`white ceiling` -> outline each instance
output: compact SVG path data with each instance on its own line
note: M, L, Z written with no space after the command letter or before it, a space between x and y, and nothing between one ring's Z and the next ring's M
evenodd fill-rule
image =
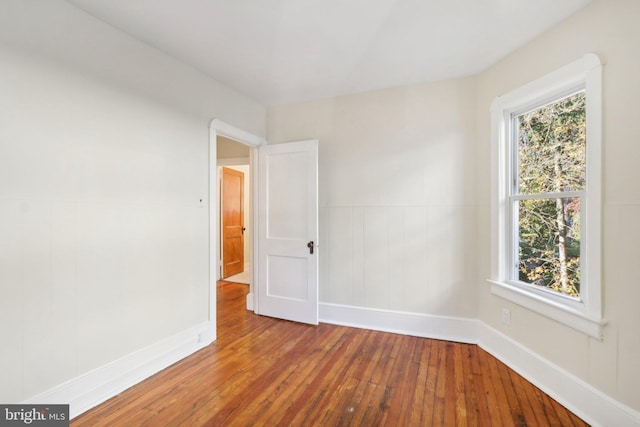
M589 3L592 0L67 0L98 18L198 69L227 85L265 105L299 102L358 92L472 75L485 69L507 54Z

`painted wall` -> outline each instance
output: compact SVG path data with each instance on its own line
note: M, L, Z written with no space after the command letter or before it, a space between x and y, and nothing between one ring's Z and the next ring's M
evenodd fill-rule
M320 267L320 302L420 313L467 317L477 317L477 301L475 281L476 197L475 85L473 78L372 92L302 104L273 107L268 109L267 138L270 143L315 138L319 140Z
M478 268L479 307L481 320L511 337L562 368L625 404L640 411L640 395L636 391L640 385L640 311L638 307L640 292L637 262L640 257L640 162L640 124L639 117L640 81L638 74L640 67L640 26L640 2L633 0L596 0L589 6L480 75L478 79L477 117L478 137L477 187L479 203ZM490 119L489 106L494 98L577 59L589 51L598 54L605 64L603 70L603 94L604 102L603 125L603 282L604 316L610 322L604 332L604 341L600 342L490 294L489 285L483 281L489 277L489 249ZM511 326L500 324L500 313L502 306L511 309Z
M0 326L1 402L19 402L208 319L208 123L214 116L255 134L264 135L265 108L165 55L92 18L61 0L4 0L0 17Z
M249 158L250 154L250 150L249 146L240 143L224 137L219 135L217 138L217 159L224 159Z

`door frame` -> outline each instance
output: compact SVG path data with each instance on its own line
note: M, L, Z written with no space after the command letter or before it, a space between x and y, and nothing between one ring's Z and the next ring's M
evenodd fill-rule
M213 340L217 338L216 307L217 300L216 287L219 272L218 263L217 245L219 234L217 229L219 208L218 204L217 163L217 135L223 136L250 147L250 156L249 160L251 185L251 203L255 207L255 201L258 176L257 164L255 160L257 147L267 144L265 139L235 127L218 119L213 119L209 126L209 162L208 166L209 180L208 211L209 217L209 319L210 327L214 335ZM247 309L254 310L254 288L258 271L253 262L250 274L250 291L246 298ZM255 261L258 251L257 232L251 233L250 245L251 259ZM254 230L257 230L257 215L253 214L254 208L251 212L251 221Z

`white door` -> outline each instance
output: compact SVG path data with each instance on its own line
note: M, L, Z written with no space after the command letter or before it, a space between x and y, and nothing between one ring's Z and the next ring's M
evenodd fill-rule
M258 212L259 216L257 314L312 324L318 324L318 256L317 245L318 233L317 158L318 142L314 140L262 146L258 149L259 194Z

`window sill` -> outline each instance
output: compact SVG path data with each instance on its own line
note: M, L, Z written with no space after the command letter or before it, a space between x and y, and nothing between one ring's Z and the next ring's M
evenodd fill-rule
M503 282L495 280L487 280L491 285L491 293L551 319L601 341L603 340L603 329L607 322L605 320L592 317L581 311L550 299L531 291L507 284Z

